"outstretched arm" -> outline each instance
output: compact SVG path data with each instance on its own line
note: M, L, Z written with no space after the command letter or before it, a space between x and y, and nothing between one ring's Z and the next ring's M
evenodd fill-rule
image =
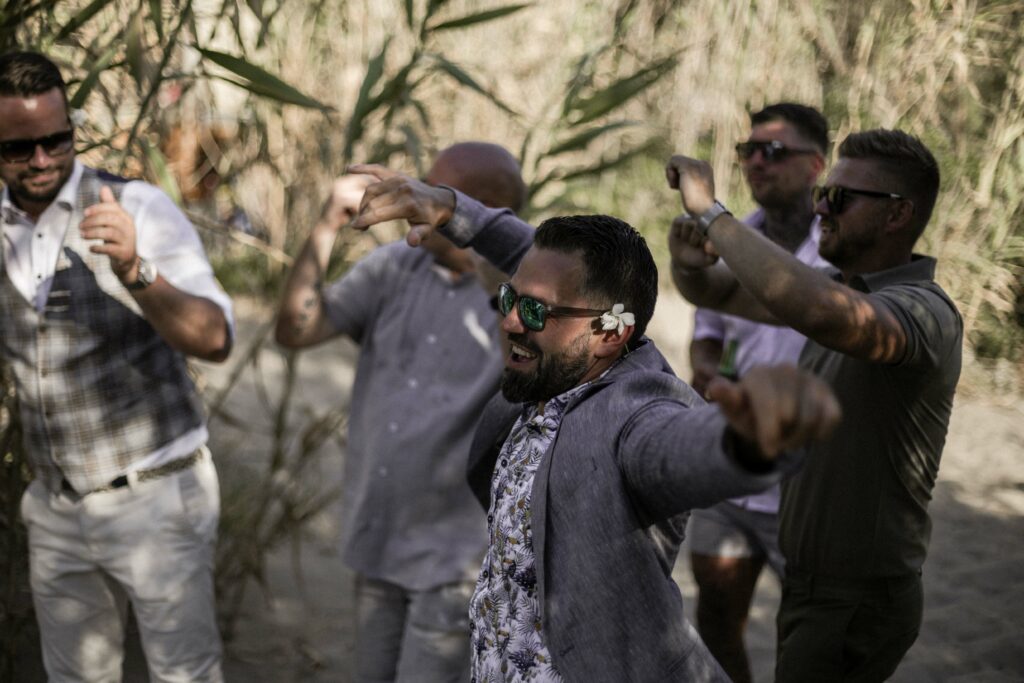
M717 377L709 384L709 398L717 404L690 408L671 400L654 401L633 416L621 432L618 446L619 460L631 488L652 511L667 516L691 508L709 506L721 500L767 489L800 462L793 451L828 436L838 423L840 416L839 402L825 383L807 372L791 366L762 366L751 369L738 383Z
M319 219L307 239L289 275L281 302L275 332L277 343L289 348L302 348L317 344L337 334L325 313L322 290L332 249L338 234L355 216L364 191L373 179L362 176L347 175L336 180Z
M789 365L754 367L736 383L719 376L709 382L708 397L718 405L731 429L743 440L744 456L768 465L775 461L782 451L799 448L812 442L826 438L839 423L841 410L837 399L827 384L810 373Z
M893 313L876 298L843 285L801 262L785 250L730 216L725 215L713 221L707 236L712 251L727 261L732 275L741 286L728 293L714 285L715 272L701 273L697 263L682 264L691 268L675 279L685 297L697 299L697 303L761 321L785 324L822 345L854 357L877 362L895 362L903 358L907 335ZM707 163L682 156L673 156L666 171L670 187L679 188L686 213L696 217L709 209L714 201L713 172ZM683 227L681 239L692 245L701 243L704 239L695 228ZM701 301L705 287L711 292L708 301ZM758 315L755 305L762 310Z

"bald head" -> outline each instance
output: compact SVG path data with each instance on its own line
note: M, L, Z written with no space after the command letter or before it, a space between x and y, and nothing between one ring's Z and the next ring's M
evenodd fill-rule
M526 187L522 179L518 162L505 148L494 144L481 142L466 142L453 145L441 151L437 156L426 178L427 182L434 185L448 185L492 208L508 208L517 213L522 208L526 198Z

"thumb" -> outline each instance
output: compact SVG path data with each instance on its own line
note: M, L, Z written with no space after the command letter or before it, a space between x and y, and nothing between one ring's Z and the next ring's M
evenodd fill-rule
M432 232L431 227L427 224L416 224L411 226L410 230L407 236L407 243L413 247L418 247Z
M118 203L112 190L109 186L104 185L100 188L99 197L101 202L106 203Z

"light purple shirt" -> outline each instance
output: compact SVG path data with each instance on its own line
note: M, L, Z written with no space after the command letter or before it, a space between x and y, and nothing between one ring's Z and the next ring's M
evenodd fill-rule
M796 364L806 341L805 337L789 327L764 324L708 309L698 308L695 314L694 340L712 339L725 343L734 339L738 341L736 369L740 377L756 365ZM818 254L820 232L819 219L815 217L808 236L793 254L796 258L807 265L818 268L830 266L828 262ZM730 500L734 504L750 510L775 514L779 508L779 486L776 485L762 493ZM760 209L743 219L747 225L763 233L764 211Z

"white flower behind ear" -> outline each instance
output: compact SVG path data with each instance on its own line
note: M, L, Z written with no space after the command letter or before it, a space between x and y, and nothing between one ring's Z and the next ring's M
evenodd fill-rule
M626 326L633 326L635 323L635 317L633 313L625 311L624 303L615 303L610 312L606 312L601 315L602 330L615 330L617 334L621 334L624 330Z

